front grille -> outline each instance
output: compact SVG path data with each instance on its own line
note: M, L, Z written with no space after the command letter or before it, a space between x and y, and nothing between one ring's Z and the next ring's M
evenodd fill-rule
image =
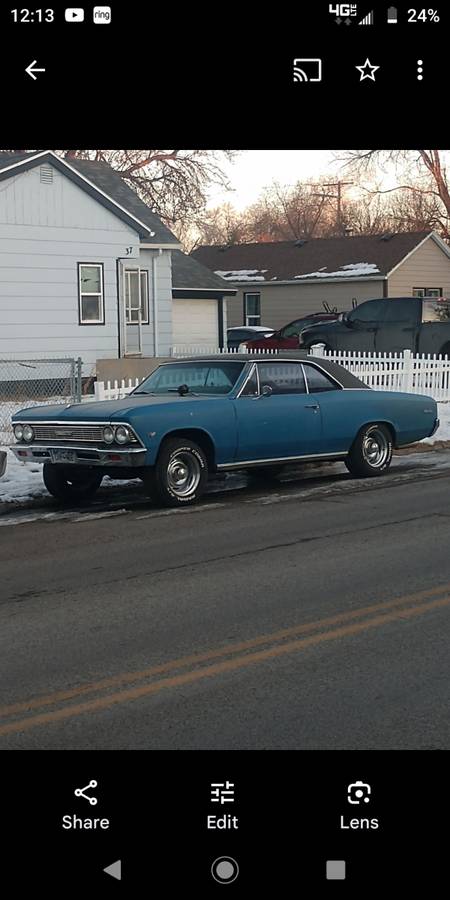
M61 440L74 441L82 441L103 442L103 427L98 425L79 425L75 423L68 425L57 425L53 424L45 425L35 425L31 423L34 430L36 441L57 441Z

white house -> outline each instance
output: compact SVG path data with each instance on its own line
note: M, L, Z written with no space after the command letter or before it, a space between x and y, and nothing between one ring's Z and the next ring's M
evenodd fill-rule
M0 359L70 356L83 358L83 374L93 373L97 359L168 356L174 342L209 346L223 342L226 317L224 297L236 291L200 264L181 253L177 239L107 163L60 158L52 151L14 154L0 152ZM172 280L172 252L177 251L176 284Z

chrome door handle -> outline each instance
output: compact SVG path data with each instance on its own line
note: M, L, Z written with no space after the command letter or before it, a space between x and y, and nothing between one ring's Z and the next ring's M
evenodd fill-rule
M311 409L315 409L317 410L320 408L318 404L312 404L308 405L305 405L305 408Z

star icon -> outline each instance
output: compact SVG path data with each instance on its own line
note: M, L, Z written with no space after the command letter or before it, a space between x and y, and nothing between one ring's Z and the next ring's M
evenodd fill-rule
M371 64L368 57L365 62L362 66L355 66L361 74L360 81L362 81L367 78L375 82L375 73L380 67Z

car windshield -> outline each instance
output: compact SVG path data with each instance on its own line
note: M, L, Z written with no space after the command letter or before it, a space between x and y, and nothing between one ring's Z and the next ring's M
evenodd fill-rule
M136 388L135 394L160 394L176 392L180 386L185 385L191 393L206 395L228 394L234 387L246 363L235 361L220 361L214 362L183 362L161 365L143 382Z

